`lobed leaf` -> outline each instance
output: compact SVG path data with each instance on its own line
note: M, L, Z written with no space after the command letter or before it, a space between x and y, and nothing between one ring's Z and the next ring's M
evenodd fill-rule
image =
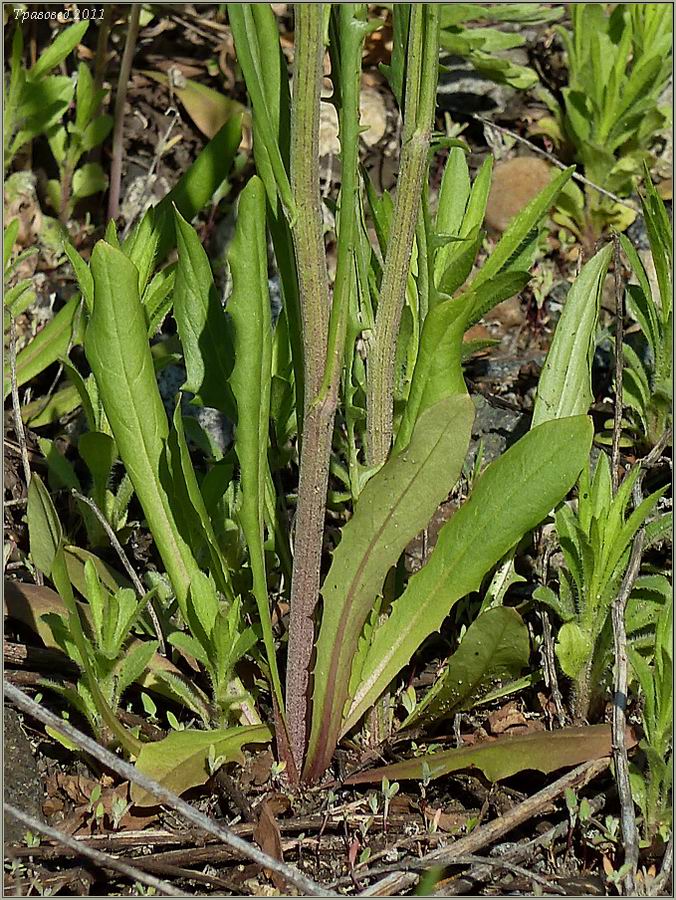
M425 411L418 419L407 448L395 455L370 479L359 498L353 516L343 529L340 543L334 553L331 567L322 586L323 612L317 647L317 658L314 676L313 713L306 768L308 777L317 778L329 764L340 730L344 706L347 699L351 667L362 629L387 574L412 538L426 526L440 502L447 496L459 477L469 442L475 407L467 394L446 398Z
M531 529L541 522L574 485L587 459L593 432L592 423L585 415L545 423L527 434L498 459L490 464L474 485L470 498L442 528L436 545L426 566L411 578L402 596L395 601L389 618L377 631L363 670L361 683L342 728L343 733L352 728L412 656L425 638L439 627L457 600L478 589L485 574Z
M455 771L474 768L479 768L490 781L498 781L522 771L535 770L548 774L561 768L572 767L588 761L611 756L612 742L610 725L597 725L565 728L550 732L540 731L524 735L502 737L485 743L430 754L347 777L345 784L381 783L383 777L393 780L437 778ZM635 746L636 740L629 729L627 735L627 748Z

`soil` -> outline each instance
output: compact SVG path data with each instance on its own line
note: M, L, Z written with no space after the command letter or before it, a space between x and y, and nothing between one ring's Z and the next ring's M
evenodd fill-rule
M588 785L582 778L517 821L518 813L561 775L529 771L493 784L474 770L423 783L402 780L387 805L382 782L363 788L343 784L349 775L436 748L472 747L500 736L531 734L561 725L558 686L549 679L546 656L554 647L531 596L546 543L546 526L519 555L509 602L526 618L531 635L533 680L515 698L500 698L412 736L379 740L389 708L372 717L364 734L343 741L324 783L312 789L293 792L270 751L245 751L242 766L230 765L185 795L193 807L343 895L357 895L385 877L377 896L421 892L416 866L425 854L514 817L515 827L467 852L465 863L434 871L439 895L536 896L546 894L601 896L615 892L612 880L623 861L614 776L602 766ZM279 876L241 856L165 808L134 808L128 782L86 755L69 752L31 719L41 738L33 746L14 707L4 705L5 800L29 814L190 894L220 896L296 896ZM119 223L122 234L173 186L208 140L186 105L146 73L175 71L244 104L246 96L226 21L220 5L169 4L152 8L154 18L141 28L124 114L124 162ZM458 489L439 507L428 528L409 545L404 560L408 573L420 569L440 530L466 496L481 447L481 468L496 459L529 429L538 377L570 284L580 264L580 248L553 228L543 242L533 283L481 320L469 337L496 345L469 358L464 372L477 410L469 453ZM438 97L437 128L461 125L473 176L490 152L499 155L487 216L489 248L551 174L551 165L491 131L471 114L487 115L519 137L546 109L535 94L491 82L461 58L445 56ZM108 867L91 864L50 838L26 844L24 826L5 815L6 894L137 896L151 891ZM52 318L77 291L73 272L59 251L43 242L43 222L56 214L47 206L45 184L56 173L45 139L38 139L17 166L31 173L22 195L5 204L22 217L21 247L40 244L40 254L29 259L37 300L16 322L19 350ZM371 7L387 24L366 43L362 113L369 127L362 144L363 165L379 191L396 188L400 123L392 95L378 66L389 61L392 35L386 7ZM44 685L47 676L72 689L78 673L56 646L45 643L34 612L5 618L5 678L59 714L68 705ZM5 579L35 587L35 572L29 557L23 456L9 399L5 406ZM224 265L239 190L252 171L251 136L247 131L228 190L194 223L212 258L218 290L226 297L229 277ZM434 683L441 665L478 612L479 598L474 594L459 603L443 627L424 644L410 668L409 690L417 694ZM133 687L119 715L153 741L167 734L169 713L181 728L200 724L188 711ZM555 93L566 81L561 49L548 25L525 28L526 46L505 53L517 65L532 65ZM30 469L48 478L38 438L52 438L81 476L86 474L73 446L85 426L81 414L71 413L25 433ZM187 435L198 465L214 447L225 455L232 446L233 425L216 410L185 406L209 439ZM105 196L78 204L68 227L71 241L86 258L106 227ZM134 566L143 573L156 571L159 560L135 499L122 535ZM322 103L322 187L329 196L341 180L334 108ZM609 339L598 348L594 364L595 418L607 419L613 368ZM657 837L641 854L638 887L650 892L665 858L665 843ZM20 390L23 401L52 395L66 383L58 361ZM124 42L124 15L116 6L104 85L116 85ZM171 362L157 378L169 414L186 373L181 365ZM68 540L85 547L86 534L62 485L53 492L58 506L74 525ZM292 16L289 4L274 4L288 58L293 54ZM207 688L209 683L194 658L174 656L186 677ZM288 619L288 600L280 587L273 619L280 639ZM52 34L45 24L31 26L31 52L46 46ZM649 246L640 219L626 232L640 250ZM169 317L154 341L170 347L177 337ZM431 196L435 196L446 151L440 150L432 167ZM108 546L95 550L116 572L120 560ZM94 29L78 52L90 62L95 52ZM248 687L262 677L252 663L241 675ZM84 375L88 368L80 347L70 355ZM612 325L612 284L601 325ZM582 823L576 802L590 802L591 819ZM658 545L650 562L662 566L668 549ZM665 463L651 477L662 484L670 477ZM270 270L271 293L279 297L279 275ZM106 172L111 162L107 144L99 156ZM331 537L342 522L330 511ZM73 724L88 732L84 719L72 713ZM333 211L325 204L326 225L331 229ZM336 264L332 245L328 245L329 270ZM640 722L641 709L631 707L633 722ZM666 185L671 163L659 169ZM659 888L668 895L669 877Z

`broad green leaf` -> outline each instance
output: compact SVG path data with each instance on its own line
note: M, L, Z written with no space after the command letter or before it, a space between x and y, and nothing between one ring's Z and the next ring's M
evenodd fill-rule
M524 735L502 737L486 743L435 753L354 775L345 780L345 784L380 783L383 777L393 780L437 778L455 771L474 768L480 769L490 781L498 781L522 771L535 770L548 774L561 768L575 766L584 762L610 756L612 752L611 730L609 725L599 725L565 728L554 731L540 731ZM628 733L627 746L635 746L636 740Z
M94 79L87 64L81 61L78 68L76 91L75 127L76 131L81 133L87 126L95 114L104 95L103 90L97 91L95 87Z
M81 302L79 297L74 297L65 304L48 324L43 328L17 356L16 362L17 376L17 383L19 387L34 378L54 362L66 354L70 346L81 343L84 327L81 311ZM4 397L8 396L11 389L9 373L9 363L6 359L4 373Z
M500 683L517 678L528 663L530 648L528 630L516 610L505 607L495 607L481 614L470 626L457 649L449 659L446 669L437 682L403 724L403 728L421 721L436 721L448 718L458 711L471 708L472 704Z
M143 745L136 761L136 766L140 772L178 795L192 787L204 784L210 776L208 765L209 749L213 745L216 757L223 756L225 760L243 762L242 749L243 745L266 743L271 740L271 734L266 725L202 731L189 729L171 733L165 739ZM150 792L134 784L131 795L134 804L139 807L158 805L158 799Z
M469 443L475 410L471 399L465 394L447 398L425 411L418 419L407 447L400 453L393 455L369 481L360 496L352 517L342 530L341 540L333 555L332 565L322 586L323 613L317 646L317 658L314 676L313 715L308 753L307 776L317 778L328 766L339 735L344 707L347 700L351 667L363 627L389 570L396 562L410 540L426 526L441 501L447 496L459 477Z
M234 287L227 306L234 333L235 361L230 380L237 407L237 422L235 436L235 448L240 467L242 496L239 517L248 547L254 592L262 627L267 659L279 709L284 710L282 690L278 672L268 593L263 541L264 535L265 488L268 470L268 443L272 370L272 330L267 271L266 210L265 190L261 180L254 175L240 195L236 231L230 248L229 259Z
M155 376L152 358L147 338L147 327L138 289L138 271L123 252L100 240L92 253L91 268L95 289L94 308L85 337L85 349L119 453L131 480L181 607L184 611L190 578L198 568L190 549L181 536L173 516L163 479L166 470L165 447L168 434L168 424Z
M377 631L362 674L362 682L343 725L343 733L353 726L410 659L425 638L439 628L457 600L478 589L485 574L531 529L541 522L574 485L588 457L593 432L592 423L585 415L546 423L531 431L486 468L473 487L470 498L441 529L437 543L425 567L411 578L402 596L394 602L390 617Z
M591 387L591 367L602 286L612 253L612 245L608 244L585 264L570 290L540 377L532 422L532 427L553 419L587 413L593 399Z
M55 558L63 537L62 528L50 497L41 479L37 474L33 474L29 485L27 513L31 557L38 569L46 575L50 576Z
M81 149L83 153L87 152L102 144L112 129L113 125L113 120L111 116L105 115L101 115L94 119L86 128L82 136L81 145Z
M187 378L184 389L193 392L198 403L232 413L232 403L227 402L227 387L233 363L232 340L225 313L214 284L208 257L194 229L175 209L175 216L178 256L174 290L174 313L184 353Z
M82 40L89 26L89 21L83 20L60 31L52 43L45 49L27 75L28 81L36 81L48 72L63 62Z
M553 178L549 184L516 216L470 285L470 289L476 289L510 266L511 262L533 230L555 202L557 196L574 171L574 167L570 167Z

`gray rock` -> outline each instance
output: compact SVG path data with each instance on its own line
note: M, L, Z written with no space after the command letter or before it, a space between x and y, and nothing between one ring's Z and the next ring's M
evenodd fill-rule
M529 424L528 417L521 413L492 405L481 395L474 395L473 400L477 411L472 432L472 440L468 454L468 461L473 464L480 441L483 441L483 467L500 456L528 430Z
M44 821L42 813L43 790L36 761L29 741L22 729L20 717L14 709L6 706L4 710L3 727L4 753L4 801L32 816ZM21 842L27 828L5 812L4 817L4 844Z

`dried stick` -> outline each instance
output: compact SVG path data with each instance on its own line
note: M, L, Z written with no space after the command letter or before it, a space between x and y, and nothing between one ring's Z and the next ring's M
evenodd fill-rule
M138 576L132 566L123 548L109 523L95 502L90 498L73 488L70 492L75 498L84 503L92 510L105 532L113 548L116 552L136 591L139 599L143 599L146 592ZM148 610L159 645L160 654L166 655L166 646L160 620L151 600L148 605Z
M655 880L654 889L656 895L665 890L673 869L673 830L667 844L661 866L660 872Z
M549 805L569 788L580 788L606 769L610 763L610 758L606 757L580 765L534 795L516 806L505 815L482 826L448 846L431 852L415 862L415 869L449 865L458 857L475 853L484 847L494 843L515 828L544 811ZM404 886L408 887L417 880L417 875L411 882L411 872L398 871L387 877L387 893L381 893L385 880L369 887L361 896L383 896L392 895ZM399 883L396 876L400 876Z
M616 318L614 359L615 365L615 386L614 413L611 456L611 465L613 493L616 493L619 485L620 444L622 428L623 396L623 370L624 360L623 347L624 325L624 308L621 269L620 244L618 234L613 234L614 254L615 320Z
M570 828L570 823L566 820L553 827L538 837L519 846L499 859L511 864L519 863L528 861L538 848L549 847L558 839L566 835ZM477 884L489 880L492 876L492 868L484 861L464 875L440 887L432 896L452 896L469 893ZM597 814L606 803L605 795L600 795L590 800L590 808L593 815Z
M128 28L119 74L115 100L114 117L113 151L111 164L108 209L107 218L115 220L119 213L119 208L124 140L123 130L124 122L124 109L129 79L138 35L141 4L131 4Z
M14 428L19 445L26 486L27 491L30 484L32 474L28 454L24 427L22 420L17 378L16 361L16 329L15 320L11 316L9 326L9 353L11 393L13 410Z
M86 857L102 868L111 869L150 887L167 896L184 897L186 893L175 888L170 884L140 870L115 857L81 843L69 835L47 825L10 804L5 802L3 810L35 832L39 832L75 851L79 855Z
M130 782L153 794L159 802L173 809L192 824L221 841L258 865L277 873L289 883L310 896L338 896L315 882L293 867L277 860L243 840L226 827L220 825L184 801L162 785L143 774L135 767L112 753L68 723L37 703L14 686L4 680L3 689L5 697L22 710L44 724L50 726L68 738L96 760Z
M16 361L16 329L14 317L10 317L9 330L9 348L10 380L14 425L14 429L19 445L27 493L29 488L32 475L30 465L23 422L22 420L17 378ZM43 585L43 575L36 567L34 573L36 585Z
M613 756L615 764L615 776L621 810L621 823L624 847L624 861L629 870L623 879L626 895L633 895L635 891L635 877L638 865L639 851L634 805L629 777L627 752L625 739L626 723L627 685L627 641L624 618L628 599L640 570L644 538L644 530L640 529L634 541L628 567L611 611L613 628L615 661L614 682L614 697L612 715Z
M553 155L517 133L477 114L471 114L471 118L494 129L499 132L508 136L527 147L539 155L545 158L563 171L568 167ZM642 216L642 210L637 206L627 200L623 199L576 172L571 177L580 183L590 187L610 199Z

